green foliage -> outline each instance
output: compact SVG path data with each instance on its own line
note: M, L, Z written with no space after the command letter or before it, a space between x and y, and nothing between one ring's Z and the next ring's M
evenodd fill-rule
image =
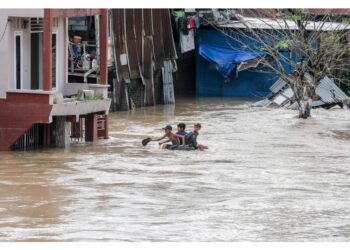
M302 20L302 16L300 15L295 15L291 16L291 19L295 21L301 21Z
M326 37L324 42L329 43L333 43L331 44L338 43L339 43L341 39L341 36L339 34L332 32L334 33L330 33L330 35Z
M66 102L74 102L89 101L102 100L104 99L102 95L101 94L97 94L99 95L95 95L90 97L83 98L85 97L77 97L70 99L64 101Z
M300 13L302 13L304 15L309 15L310 13L310 9L300 9Z
M90 97L85 98L85 101L96 100L103 100L103 96L101 94L97 94L99 95L95 95Z
M350 24L350 19L348 18L342 18L342 23L345 24Z
M290 40L282 40L284 41L279 41L275 46L276 49L286 49L290 48L291 42Z

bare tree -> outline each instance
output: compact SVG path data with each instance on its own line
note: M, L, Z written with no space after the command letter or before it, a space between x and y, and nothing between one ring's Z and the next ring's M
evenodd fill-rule
M209 22L213 27L221 32L227 37L239 43L239 48L232 48L236 50L240 49L243 51L261 51L266 52L266 56L260 61L263 67L259 67L265 72L272 72L289 84L294 93L295 100L299 107L299 117L306 118L310 115L310 106L312 99L318 98L315 94L315 89L322 79L326 76L334 79L338 82L348 83L349 77L345 78L345 71L349 69L350 63L349 57L350 21L342 16L332 14L332 10L324 11L321 16L313 14L309 9L274 9L272 18L270 10L268 19L262 15L256 15L256 10L251 14L256 17L248 18L238 14L236 10L229 8L226 12L228 18L235 19L230 21Z

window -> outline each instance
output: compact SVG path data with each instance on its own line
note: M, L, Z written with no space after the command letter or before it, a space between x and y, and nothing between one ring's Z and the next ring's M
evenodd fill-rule
M52 36L52 88L56 89L57 85L57 33L53 33Z
M98 72L99 64L98 29L98 18L94 16L84 16L82 17L75 17L67 18L67 53L67 65L66 63L67 71L67 83L97 83L99 76Z
M22 58L22 53L23 55L22 46L22 32L18 31L16 33L15 31L14 48L14 69L15 75L14 73L15 85L15 89L21 89L22 87L22 63L23 65Z

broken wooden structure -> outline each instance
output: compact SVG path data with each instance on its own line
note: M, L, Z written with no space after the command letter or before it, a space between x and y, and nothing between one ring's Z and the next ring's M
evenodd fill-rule
M113 99L112 106L112 111L129 110L136 106L149 106L157 104L175 103L172 77L169 76L169 61L172 66L171 68L172 72L176 71L176 61L177 57L172 30L170 13L168 9L112 9L111 12L113 36L114 40L115 76L115 80L113 81L112 92ZM162 81L166 78L167 82Z

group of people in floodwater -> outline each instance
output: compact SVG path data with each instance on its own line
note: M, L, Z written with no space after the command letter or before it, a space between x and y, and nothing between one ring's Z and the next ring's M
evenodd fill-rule
M163 149L176 150L193 150L197 149L201 150L208 149L208 147L204 145L200 144L197 143L197 138L199 134L199 132L201 128L201 124L198 123L194 124L194 130L191 132L185 132L186 126L187 125L183 123L179 123L177 126L177 132L175 133L172 132L172 126L168 125L161 129L165 130L165 134L161 137L155 139L151 139L151 141L160 141L166 138L167 138L167 140L159 143L159 145L161 145Z

